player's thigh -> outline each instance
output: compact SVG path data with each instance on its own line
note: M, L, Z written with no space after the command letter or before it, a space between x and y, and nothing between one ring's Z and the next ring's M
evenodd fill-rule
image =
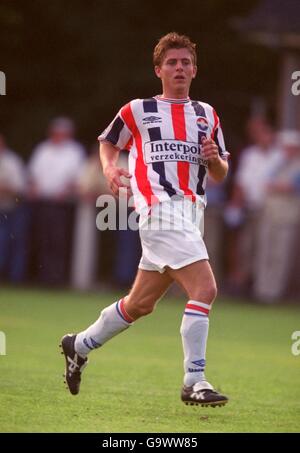
M126 298L126 303L134 303L155 304L162 296L166 291L172 282L172 277L165 272L162 274L156 271L149 271L138 269L138 272L132 288Z
M167 272L171 278L172 278L183 288L186 293L188 298L194 300L198 300L209 304L212 303L216 296L217 290L215 278L208 260L199 260L180 269L175 269L167 268Z

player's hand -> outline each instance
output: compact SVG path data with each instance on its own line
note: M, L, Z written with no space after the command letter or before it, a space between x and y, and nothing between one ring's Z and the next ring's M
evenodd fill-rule
M220 158L219 153L219 149L213 139L205 137L202 137L201 142L202 140L201 155L201 156L209 162L217 162Z
M129 198L132 194L130 187L130 184L127 183L122 181L121 178L123 176L126 178L130 179L132 176L129 172L122 168L120 168L115 166L111 166L106 168L104 175L112 192L118 197L119 195L119 191L122 187L127 189L127 195Z

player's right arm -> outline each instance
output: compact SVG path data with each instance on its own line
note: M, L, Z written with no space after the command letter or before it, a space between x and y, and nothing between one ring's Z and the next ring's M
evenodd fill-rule
M131 138L132 138L132 134L125 121L122 114L124 110L128 109L130 104L126 104L118 113L108 127L99 135L98 139L100 142L100 158L104 175L110 188L115 195L119 197L119 189L123 187L128 189L130 186L121 179L122 176L129 178L132 176L126 170L117 166L120 150L127 148ZM131 193L127 191L127 195L130 197Z
M130 173L124 169L117 166L117 164L120 152L115 146L108 142L100 142L100 158L104 175L112 192L117 196L119 196L119 190L121 187L130 188L130 185L125 183L121 180L121 175L127 178L131 178Z

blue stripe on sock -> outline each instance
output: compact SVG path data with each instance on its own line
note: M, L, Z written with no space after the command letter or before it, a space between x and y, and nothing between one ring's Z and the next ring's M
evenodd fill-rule
M123 316L120 310L118 304L119 306L119 302L117 302L116 305L116 309L120 317L128 324L130 324Z
M206 317L207 317L207 315L203 315L194 313L184 312L185 315L193 316Z

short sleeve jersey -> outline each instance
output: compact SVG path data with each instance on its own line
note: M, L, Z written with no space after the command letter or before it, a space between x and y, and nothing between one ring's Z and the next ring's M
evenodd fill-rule
M228 154L225 149L224 141L219 119L214 109L209 104L188 99L178 100L167 99L157 96L147 99L136 99L123 106L111 123L98 138L101 141L110 143L118 149L127 149L129 153L129 171L132 176L130 181L136 208L139 212L143 207L168 200L172 197L181 198L188 196L194 201L198 201L205 206L206 202L205 188L208 171L207 161L201 157L201 137L211 137L219 147L219 154L223 159L227 159Z

